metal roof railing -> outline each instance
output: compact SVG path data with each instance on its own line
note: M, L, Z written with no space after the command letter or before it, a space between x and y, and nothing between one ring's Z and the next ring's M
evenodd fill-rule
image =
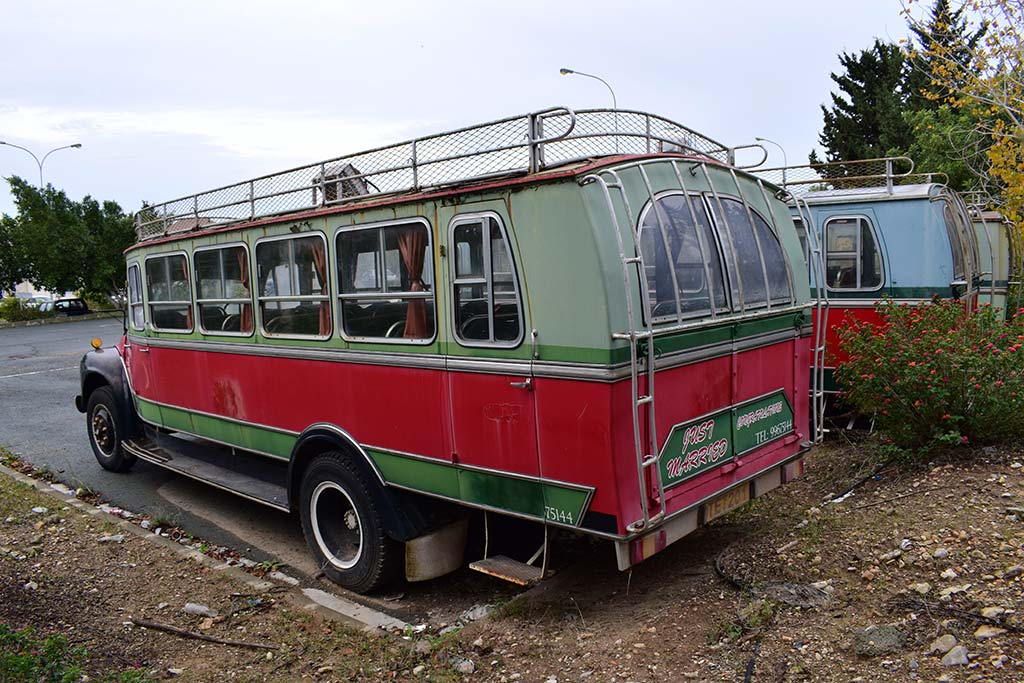
M534 173L560 164L609 155L678 152L695 155L734 165L736 148L730 148L669 119L640 111L609 109L572 110L564 107L555 107L322 161L144 207L136 214L136 231L139 241L260 218L337 205L365 198L396 194L520 173Z
M761 169L757 169L752 172L763 179L787 190L794 196L803 196L813 192L848 191L879 189L891 194L895 186L937 182L948 182L944 173L914 173L914 161L908 157L898 156L862 160L831 162Z

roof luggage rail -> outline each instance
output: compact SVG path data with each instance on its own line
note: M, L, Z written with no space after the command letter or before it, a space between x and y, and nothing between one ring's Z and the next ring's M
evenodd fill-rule
M573 110L565 107L554 107L338 157L143 207L136 215L136 233L140 242L175 234L342 204L363 198L387 196L511 175L536 173L551 167L602 156L678 152L733 165L736 151L673 120L640 111L612 109Z
M794 196L801 196L816 191L849 190L883 188L891 194L895 186L935 182L948 183L948 177L943 173L915 173L914 161L905 155L861 160L825 162L821 163L758 169L751 172L763 179L787 190Z

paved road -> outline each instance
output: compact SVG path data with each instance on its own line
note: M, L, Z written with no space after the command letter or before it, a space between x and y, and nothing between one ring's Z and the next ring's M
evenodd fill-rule
M140 460L129 474L115 474L102 469L95 460L88 442L84 417L73 405L79 389L78 362L94 337L103 338L105 346L113 344L122 333L120 319L83 321L0 330L0 444L37 466L47 466L59 480L71 487L84 485L97 492L110 503L143 515L170 517L190 533L217 545L230 547L255 560L281 560L307 578L315 573L297 518L222 492ZM514 592L506 584L465 569L440 580L407 586L402 604L375 600L369 602L410 620L423 618L427 612L437 615L456 614L478 602L491 602ZM321 579L319 588L329 589Z

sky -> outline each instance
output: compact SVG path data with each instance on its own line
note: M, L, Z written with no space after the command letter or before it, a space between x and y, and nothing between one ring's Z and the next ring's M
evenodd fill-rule
M660 114L732 146L750 143L759 135L781 144L791 164L805 163L822 125L820 105L828 101L839 52L868 48L875 37L896 41L907 34L899 0L822 1L687 0L566 2L526 0L507 2L440 0L429 2L310 0L302 3L180 0L173 3L0 0L0 140L29 148L40 157L52 148L81 142L82 148L56 151L44 162L44 179L75 198L113 199L127 210L284 169L419 136L558 105L576 108L612 106L609 91L595 79L559 75L560 66L599 75L613 86L620 107ZM38 183L39 169L27 152L0 145L0 177L16 175ZM1 188L0 212L14 212L12 197ZM780 149L768 144L770 166L783 163Z

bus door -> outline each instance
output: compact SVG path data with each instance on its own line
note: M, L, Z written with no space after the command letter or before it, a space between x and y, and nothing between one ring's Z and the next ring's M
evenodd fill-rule
M138 263L132 262L128 268L128 306L127 337L124 346L124 361L132 391L143 396L151 396L152 376L149 346L145 337L148 333L145 320L141 270Z
M496 211L477 210L453 215L447 230L448 329L448 370L454 462L459 465L535 477L540 475L537 445L534 382L523 291L514 260L515 251L505 219ZM523 489L504 480L466 475L461 482L475 481L474 486L490 486L491 490L474 492L486 496L522 495ZM491 504L508 509L521 509L528 501L505 501L494 498ZM536 500L527 506L534 512ZM495 480L509 485L495 486Z

